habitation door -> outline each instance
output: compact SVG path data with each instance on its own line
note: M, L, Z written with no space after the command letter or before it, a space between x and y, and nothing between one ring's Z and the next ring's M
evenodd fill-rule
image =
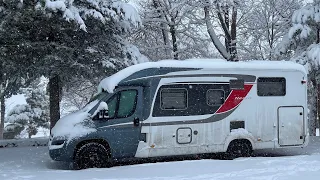
M303 107L282 107L278 108L278 137L279 145L281 146L285 146L300 145L304 143L304 111Z

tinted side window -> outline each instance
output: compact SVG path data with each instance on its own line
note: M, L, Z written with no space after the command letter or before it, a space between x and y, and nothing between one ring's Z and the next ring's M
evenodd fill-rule
M152 117L179 116L202 115L209 114L213 114L219 109L220 105L212 105L215 104L221 103L225 100L221 98L223 91L226 98L230 93L229 83L224 84L184 84L164 85L159 88L155 95L155 100L154 105L152 111ZM209 94L207 94L208 90L218 90L218 92L213 92L209 91ZM207 96L208 96L210 100L208 104ZM175 108L182 108L180 109L173 109ZM214 98L218 96L218 98Z
M119 106L117 114L117 118L122 118L131 116L134 113L136 105L137 99L137 91L135 90L129 90L125 91L121 91L120 93L119 102Z
M286 92L286 82L285 78L270 78L265 77L261 78L258 78L257 88L257 92L258 96L285 96Z
M185 89L173 89L167 88L169 89L162 89L161 92L161 96L160 101L161 105L161 109L166 110L164 109L177 110L183 110L187 108L187 90Z
M209 89L206 94L207 105L208 104L210 106L219 106L223 104L225 100L225 94L223 90Z
M109 118L114 118L115 116L115 114L117 106L117 95L115 95L107 102L108 106L108 112Z

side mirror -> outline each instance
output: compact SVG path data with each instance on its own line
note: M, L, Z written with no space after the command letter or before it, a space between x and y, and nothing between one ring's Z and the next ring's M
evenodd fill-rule
M107 103L104 102L100 102L99 106L97 108L93 114L92 113L92 118L97 119L104 119L109 118L108 111L108 107Z
M109 118L108 112L109 111L104 109L99 111L99 114L98 118L100 119L104 119Z

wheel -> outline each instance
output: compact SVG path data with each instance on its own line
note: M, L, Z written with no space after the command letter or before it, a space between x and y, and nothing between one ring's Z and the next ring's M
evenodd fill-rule
M87 144L86 144L79 148L76 153L74 159L74 169L78 169L95 168L99 168L108 167L108 160L110 157L110 153L109 149L107 149L102 145L98 143L92 142Z
M232 159L240 157L250 157L252 154L253 150L250 142L246 140L240 140L238 141L232 141L229 146L227 152L227 157L228 159Z

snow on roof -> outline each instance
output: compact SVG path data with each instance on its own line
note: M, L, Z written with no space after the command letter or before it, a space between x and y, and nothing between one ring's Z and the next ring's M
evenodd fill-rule
M190 61L205 62L229 62L227 60L223 59L187 59L182 61Z
M101 81L98 87L98 93L106 90L111 94L115 88L118 84L120 82L134 73L145 69L152 68L168 67L177 68L200 68L211 69L224 70L229 69L258 70L262 69L275 70L295 70L300 71L307 74L305 68L301 65L294 62L288 61L248 61L232 62L219 59L189 59L184 61L176 60L164 60L156 62L147 62L130 66L106 78Z

